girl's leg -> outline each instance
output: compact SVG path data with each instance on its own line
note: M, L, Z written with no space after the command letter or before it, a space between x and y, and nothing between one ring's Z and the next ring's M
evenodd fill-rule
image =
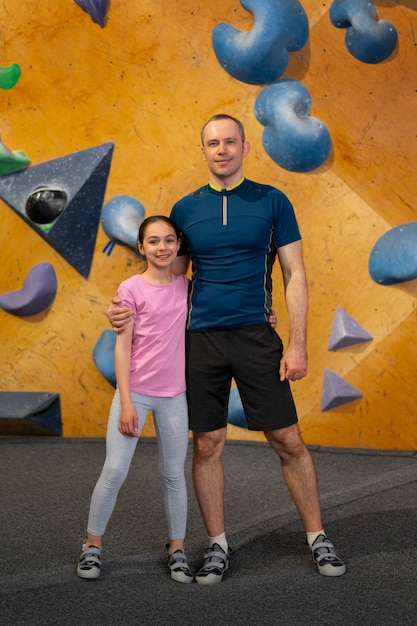
M122 435L118 429L119 419L121 407L119 394L116 390L110 410L107 432L106 445L106 459L100 476L93 491L90 507L87 530L88 534L86 546L93 545L101 549L102 538L111 515L114 509L119 491L128 473L133 455L138 441L138 438ZM146 418L146 411L137 408L138 414L138 430L140 434Z
M164 499L170 542L170 553L174 552L179 549L183 550L186 529L188 500L184 468L189 438L188 418L186 394L182 393L172 398L155 398L154 420L158 441L159 467L164 487Z

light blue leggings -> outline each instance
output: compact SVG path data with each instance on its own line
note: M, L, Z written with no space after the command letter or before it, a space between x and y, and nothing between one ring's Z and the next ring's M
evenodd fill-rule
M130 394L138 415L138 431L140 436L148 411L153 412L158 444L159 467L164 489L164 501L168 527L169 539L185 539L187 516L187 492L184 469L189 437L186 394L182 393L171 398ZM98 537L103 535L115 506L119 491L127 476L138 440L139 439L121 434L118 428L121 407L119 392L116 390L110 410L106 442L106 456L102 471L93 491L90 505L87 532Z

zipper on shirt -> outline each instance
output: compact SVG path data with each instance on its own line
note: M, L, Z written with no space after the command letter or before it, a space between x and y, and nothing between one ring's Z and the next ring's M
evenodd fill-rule
M226 190L222 190L222 224L223 226L227 226L228 222L228 198L226 194Z

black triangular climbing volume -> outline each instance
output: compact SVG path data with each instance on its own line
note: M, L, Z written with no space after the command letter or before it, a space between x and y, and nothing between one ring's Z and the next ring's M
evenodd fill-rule
M106 187L109 174L114 145L113 143L107 143L37 165L16 173L0 177L0 198L21 217L70 264L85 278L89 276ZM34 222L27 213L26 206L29 198L40 190L66 192L66 203L54 221L47 225Z

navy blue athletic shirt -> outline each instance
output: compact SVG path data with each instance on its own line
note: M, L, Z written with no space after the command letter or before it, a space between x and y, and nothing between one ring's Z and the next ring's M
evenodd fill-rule
M271 271L276 255L276 249L301 239L293 208L286 195L276 188L243 179L238 185L229 189L219 190L208 184L183 198L174 205L171 216L181 231L184 242L181 253L190 255L192 263L192 280L187 328L193 330L233 328L266 322L271 307L272 295Z

